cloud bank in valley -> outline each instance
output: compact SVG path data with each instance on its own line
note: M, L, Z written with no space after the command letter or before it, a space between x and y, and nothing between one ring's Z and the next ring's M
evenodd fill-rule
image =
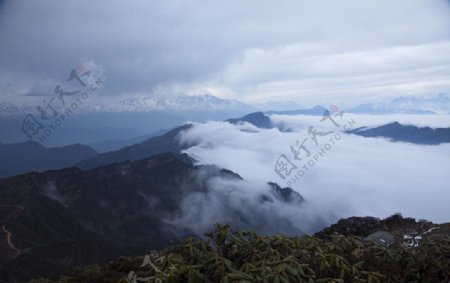
M276 119L296 120L295 132L283 133L275 129L262 130L248 124L237 126L222 122L212 122L196 125L180 137L183 142L199 142L197 146L189 148L186 152L198 160L199 164L214 164L231 170L241 175L249 184L238 188L243 191L236 194L237 198L233 203L239 203L239 194L245 195L254 191L263 190L259 186L265 182L272 181L284 186L290 185L306 199L307 204L288 216L295 218L294 225L308 232L322 228L310 224L321 220L320 225L327 225L343 217L368 215L380 217L386 217L399 211L406 216L426 219L437 222L449 221L450 209L446 200L450 199L448 167L448 161L450 157L450 145L426 146L404 143L395 143L382 139L365 138L341 133L342 138L334 143L324 156L320 157L304 176L293 182L288 178L283 180L273 169L276 161L280 154L285 154L299 169L309 160L295 161L289 148L298 139L308 136L307 129L311 121L305 120L303 116L293 117L282 116ZM206 215L214 216L222 205L213 201L209 206L206 200L200 201L193 201L198 209L205 204ZM276 214L284 209L282 205L272 207L272 212ZM318 137L319 145L326 142L329 137ZM369 117L362 115L361 120L365 123L369 122ZM370 123L377 124L379 117L375 116ZM318 121L317 129L325 130L332 129L325 126L321 129ZM353 119L358 123L358 115L353 115ZM314 143L309 147L314 154ZM310 118L320 120L321 116ZM408 122L414 124L414 118ZM222 186L217 186L217 190L221 190Z
M200 180L208 189L204 192L188 193L182 199L178 214L168 216L166 221L175 227L192 231L200 236L209 231L215 223L230 224L236 229L249 230L268 235L275 234L299 235L305 233L313 233L327 224L327 219L318 214L312 215L312 210L309 204L304 202L300 195L292 195L289 201L284 200L280 193L273 193L273 188L264 181L231 180L218 177L206 178L207 173Z
M425 115L421 114L417 115L409 114L408 115L402 114L373 115L367 114L358 114L344 113L345 117L344 121L351 119L355 120L357 123L356 127L376 127L395 122L406 125L413 125L419 127L444 128L450 128L450 122L449 115ZM311 125L329 130L335 130L334 124L327 122L321 122L321 117L306 115L271 115L270 117L272 122L278 127L296 130L301 130L306 128Z

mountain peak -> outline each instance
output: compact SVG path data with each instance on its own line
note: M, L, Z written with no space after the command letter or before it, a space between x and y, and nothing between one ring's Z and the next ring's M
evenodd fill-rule
M116 113L163 111L226 111L233 110L252 111L254 108L237 100L220 98L210 94L203 94L201 95L167 95L169 96L157 95L139 96L129 97L113 102L102 102L95 104L90 103L82 106L77 111L84 112L93 113L97 112ZM0 116L6 116L17 115L35 111L33 107L17 105L9 102L2 102L0 105Z
M420 127L409 125L404 125L397 122L393 122L388 124L377 127L371 128L363 127L353 130L346 132L353 134L365 137L382 137L387 138L393 141L398 141L414 143L419 144L437 144L446 143L450 142L450 128L438 128L434 129L429 127Z
M388 102L378 103L369 103L361 104L347 111L353 113L380 114L400 113L407 114L428 114L443 113L447 114L450 110L450 99L445 93L441 93L435 96L429 97L400 96Z
M157 96L153 95L141 97L132 97L113 103L91 106L87 106L86 111L93 112L137 112L160 111L213 111L226 110L247 109L251 109L251 107L236 100L225 99L214 96L210 94L203 94L201 95L194 95L190 96L186 95L166 96Z
M242 117L243 118L231 119L227 120L227 122L229 122L233 124L236 124L246 122L250 123L259 128L264 128L268 129L273 127L272 123L269 117L264 114L264 113L260 111L258 112L254 112Z

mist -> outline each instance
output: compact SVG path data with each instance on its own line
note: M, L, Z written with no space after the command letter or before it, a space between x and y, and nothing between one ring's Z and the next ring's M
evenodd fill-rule
M200 236L211 230L215 223L230 224L236 229L242 229L268 235L278 234L297 235L314 232L321 228L326 222L320 215L309 215L314 210L298 196L293 196L292 200L288 201L283 200L280 196L271 192L271 187L266 183L262 181L231 180L218 177L209 178L205 175L201 180L208 188L206 192L200 192L190 193L184 196L181 202L179 212L167 218L166 221L175 227L191 231Z
M184 200L183 210L185 214L179 223L196 226L198 231L206 230L208 226L218 222L234 222L230 218L229 209L251 215L256 218L255 223L259 223L261 218L270 223L275 219L284 219L289 222L297 229L307 233L313 233L341 218L353 216L373 216L382 218L399 212L406 216L438 222L450 222L450 208L447 203L450 198L448 166L448 160L450 156L450 145L426 146L400 142L394 142L380 138L367 138L345 134L335 127L333 134L328 137L318 137L319 146L310 145L312 156L301 161L293 159L290 147L296 140L308 137L307 129L309 125L316 125L321 132L328 131L334 127L320 122L321 117L289 116L272 116L273 123L281 123L294 129L290 132L282 132L277 129L260 129L248 124L234 125L224 122L212 122L197 124L179 138L181 142L189 142L198 144L184 151L197 160L197 164L213 164L231 170L243 177L245 181L232 185L222 180L214 180L213 189L206 195L191 195ZM274 182L283 187L290 187L304 197L305 201L295 205L276 202L266 206L257 206L252 201L256 199L255 195L268 190L266 182ZM278 157L283 154L297 166L297 171L303 168L304 176L295 178L291 176L283 179L275 172L274 167ZM398 117L388 116L346 115L342 119L356 121L355 127L380 124ZM447 126L449 121L447 116L436 116L432 121L415 116L404 115L400 119L403 123L436 126ZM279 233L290 229L270 226L259 228L265 232ZM332 146L323 155L313 159L313 155L322 148L324 143L328 143ZM328 140L338 133L341 137L332 143ZM315 160L313 166L307 165L310 159Z

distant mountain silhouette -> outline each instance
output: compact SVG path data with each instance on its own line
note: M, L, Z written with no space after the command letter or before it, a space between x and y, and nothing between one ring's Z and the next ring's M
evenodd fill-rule
M5 241L0 241L0 277L9 282L16 280L24 281L33 277L67 274L73 267L102 263L119 256L137 255L143 251L156 250L166 247L172 242L189 235L193 235L191 231L176 227L164 220L181 214L181 200L189 194L200 195L208 195L213 186L210 180L220 178L242 183L242 178L233 172L213 166L194 166L187 154L177 155L168 153L139 161L117 163L101 167L88 171L73 168L22 175L0 180L0 212L1 235L5 237L9 236L14 246L8 246ZM258 199L260 205L276 200L283 203L301 204L304 200L298 193L288 188L281 188L275 184L270 184L267 189ZM276 214L264 215L254 212L249 225L259 225L268 220L280 222ZM234 206L230 206L229 213L239 218L239 213Z
M325 107L318 105L310 109L286 110L288 111L267 111L264 113L269 114L290 115L305 115L318 116L322 116L327 109Z
M267 116L262 112L257 112L246 115L240 118L231 119L225 120L228 122L235 124L246 122L250 123L259 128L263 128L268 129L273 127L272 123L269 117Z
M162 135L168 131L166 130L160 130L153 133L145 135L138 136L133 138L115 139L105 140L93 143L87 145L102 153L116 150L142 142L152 137L158 136Z
M391 100L377 103L365 103L348 110L347 112L352 113L377 114L391 114L395 113L410 114L443 114L448 112L450 108L450 97L443 93L433 96L424 97L404 96L398 97Z
M398 141L414 143L419 144L426 144L433 145L450 142L450 128L438 128L434 129L429 127L419 127L407 125L402 125L398 122L394 122L389 124L374 128L370 128L364 127L353 130L346 132L353 134L366 137L381 137L388 138L393 141Z
M140 143L125 147L118 150L103 153L96 156L77 163L76 166L82 169L92 169L96 167L117 162L139 160L167 152L178 153L196 144L180 144L178 137L181 132L188 130L194 125L188 124L182 126L175 128L160 136L152 137ZM226 120L228 122L235 124L246 122L250 123L260 128L272 128L273 126L269 117L260 112L255 112L239 118Z
M140 143L125 147L118 150L103 153L91 158L82 161L76 164L76 166L82 169L92 169L104 165L125 161L133 161L143 159L160 154L168 152L177 153L189 147L189 145L179 143L178 136L182 131L190 129L193 125L187 124L171 130L160 136L152 137Z
M87 146L79 144L75 144L61 147L48 148L34 141L28 141L23 143L7 144L0 144L0 178L2 178L24 173L34 171L41 171L59 169L70 166L82 160L96 156L99 153Z
M436 113L428 110L406 109L398 109L394 108L389 105L382 104L368 103L366 104L362 104L355 107L347 111L348 113L361 114L370 114L374 115L393 114L398 113L405 114L436 114Z

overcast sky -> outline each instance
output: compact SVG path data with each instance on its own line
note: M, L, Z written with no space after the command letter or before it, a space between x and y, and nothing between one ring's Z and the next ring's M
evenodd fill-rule
M450 2L442 0L366 1L244 1L137 1L83 0L71 1L45 0L35 1L0 1L0 93L2 101L12 100L33 90L52 91L56 83L67 78L71 68L81 62L92 61L103 66L106 78L105 87L99 95L106 99L143 94L169 95L178 93L195 94L210 93L221 97L238 99L248 103L274 101L293 101L305 105L327 102L345 104L376 100L402 95L433 95L441 92L450 93Z

